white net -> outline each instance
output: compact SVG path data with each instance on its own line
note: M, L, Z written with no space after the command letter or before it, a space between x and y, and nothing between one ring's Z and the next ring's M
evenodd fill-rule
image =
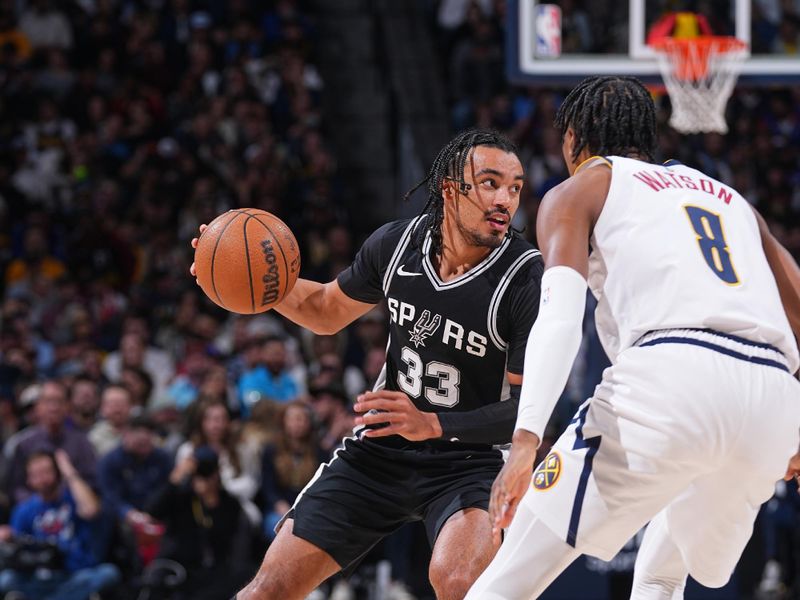
M725 107L736 83L743 62L747 55L747 46L734 37L708 37L685 39L666 38L654 45L663 79L672 103L672 113L669 123L676 130L683 133L713 132L726 133L728 129L725 117Z

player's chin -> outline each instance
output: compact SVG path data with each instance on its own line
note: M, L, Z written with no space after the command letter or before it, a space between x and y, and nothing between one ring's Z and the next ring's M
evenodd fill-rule
M501 245L507 233L507 228L500 230L493 229L486 233L478 237L481 245L491 248L496 248Z

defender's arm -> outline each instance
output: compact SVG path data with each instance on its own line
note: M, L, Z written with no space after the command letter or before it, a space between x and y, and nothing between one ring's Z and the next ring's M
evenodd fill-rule
M602 209L610 185L611 171L597 166L572 177L549 192L542 201L537 218L537 237L545 262L539 315L529 335L525 358L524 379L521 393L519 413L509 458L493 485L490 502L490 516L495 537L499 536L500 529L509 525L519 502L527 490L540 438L558 398L562 392L581 341L588 269L588 244L593 228Z
M755 208L752 208L757 220L762 241L762 245L769 265L772 271L777 283L782 303L795 337L800 341L800 268L789 252L778 241L769 230L765 221Z

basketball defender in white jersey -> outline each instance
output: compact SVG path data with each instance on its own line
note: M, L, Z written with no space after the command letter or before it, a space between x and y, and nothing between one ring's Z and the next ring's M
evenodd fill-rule
M571 92L559 111L556 123L563 133L563 149L571 177L546 195L538 212L537 237L546 262L539 316L528 341L522 395L511 456L493 486L490 510L496 535L511 523L501 549L466 597L472 600L522 600L536 597L582 552L608 560L650 520L637 565L632 599L682 599L687 573L708 587L726 584L750 536L759 505L771 496L777 478L798 474L800 431L800 383L792 376L800 365L794 334L800 333L800 270L743 197L732 188L680 163L652 164L656 137L654 107L646 89L635 78L589 78ZM596 327L613 364L531 479L535 451L579 347L587 284L598 299Z

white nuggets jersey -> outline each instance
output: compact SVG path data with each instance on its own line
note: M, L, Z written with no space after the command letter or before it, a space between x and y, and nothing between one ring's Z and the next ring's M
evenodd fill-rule
M607 198L592 235L588 283L598 301L596 324L601 341L611 360L649 331L676 328L706 328L774 346L784 354L793 373L800 364L797 346L781 303L777 286L765 256L756 218L747 201L733 189L699 171L671 160L662 166L622 157L607 157L586 165L594 169L606 162L611 163L612 177Z

